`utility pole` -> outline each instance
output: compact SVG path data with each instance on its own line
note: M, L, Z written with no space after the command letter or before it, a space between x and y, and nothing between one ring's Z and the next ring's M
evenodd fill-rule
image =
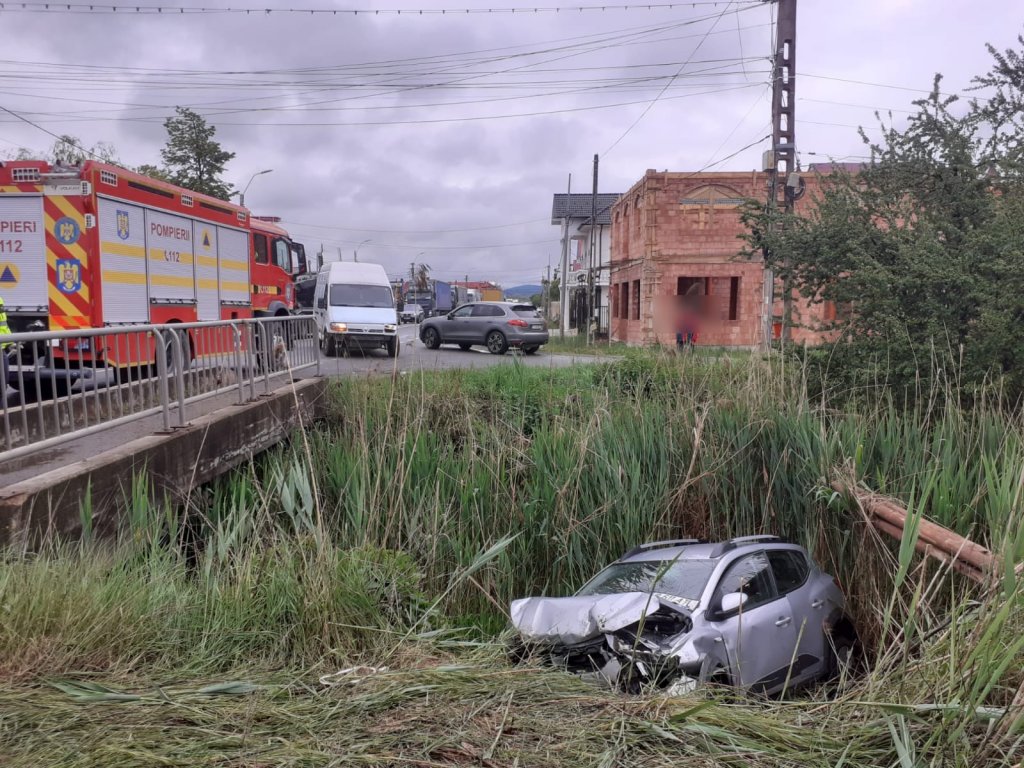
M599 155L595 153L593 164L593 183L592 190L588 261L585 304L586 340L587 345L591 343L591 332L593 312L594 275L595 251L597 244L597 224L596 220L597 210Z
M793 212L799 184L795 166L796 149L795 132L796 10L797 0L771 0L778 3L776 46L773 57L772 137L771 160L769 171L769 215L778 209L780 185L782 189L782 210L786 215ZM787 273L783 280L782 345L786 345L791 340L792 300L792 281ZM771 283L773 297L769 305L769 316L774 312L774 278ZM771 339L769 326L767 339Z
M567 196L567 203L563 220L562 249L561 265L562 276L559 293L560 314L559 323L559 336L564 340L565 332L565 325L568 321L568 292L565 285L568 273L568 257L569 239L568 234L569 218L568 214L571 209L571 189L572 173L568 175Z

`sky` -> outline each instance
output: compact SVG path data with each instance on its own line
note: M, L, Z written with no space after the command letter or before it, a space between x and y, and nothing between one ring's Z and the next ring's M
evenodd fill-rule
M506 286L536 282L559 262L559 228L549 220L553 192L591 190L594 154L599 155L599 192L624 192L649 169L686 171L758 169L770 132L769 62L774 6L753 0L648 5L626 0L602 10L544 0L545 13L528 12L523 1L329 0L261 0L260 9L356 10L360 13L243 12L253 0L137 0L117 12L48 10L30 0L29 10L1 10L0 112L0 157L21 147L43 150L54 142L46 132L76 135L85 146L110 142L124 165L158 164L166 136L162 122L180 104L205 115L225 148L236 153L225 180L243 188L255 172L272 169L251 181L245 202L257 215L278 215L294 238L329 257L379 262L393 275L407 274L411 262L429 264L438 279L492 280ZM877 136L876 109L899 125L941 72L944 92L961 94L992 62L985 46L1015 47L1024 25L1017 0L799 0L797 47L797 147L802 163L859 159L867 153L856 127ZM161 6L164 13L134 13L134 9ZM217 12L170 11L179 7L213 9Z

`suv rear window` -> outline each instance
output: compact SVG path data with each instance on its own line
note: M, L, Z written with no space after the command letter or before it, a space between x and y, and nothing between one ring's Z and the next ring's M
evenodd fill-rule
M512 307L513 313L520 317L534 319L541 318L541 315L537 308L531 305L516 305Z

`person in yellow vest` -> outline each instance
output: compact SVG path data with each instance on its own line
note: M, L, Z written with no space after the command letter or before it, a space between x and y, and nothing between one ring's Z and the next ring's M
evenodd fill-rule
M8 368L7 356L13 342L4 342L4 337L11 335L12 332L8 324L4 302L2 296L0 296L0 402L6 393Z

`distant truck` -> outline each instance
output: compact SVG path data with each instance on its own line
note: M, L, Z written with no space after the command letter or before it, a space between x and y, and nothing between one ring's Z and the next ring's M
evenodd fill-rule
M455 306L453 292L453 286L445 282L433 280L434 294L434 315L444 315L451 311Z

